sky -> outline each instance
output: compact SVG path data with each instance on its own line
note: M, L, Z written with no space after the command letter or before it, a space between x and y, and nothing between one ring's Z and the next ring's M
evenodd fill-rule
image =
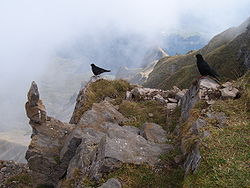
M198 32L209 38L232 26L238 25L250 16L250 0L35 0L0 0L0 89L0 114L11 119L13 110L4 110L8 107L22 105L25 100L25 96L32 80L38 79L46 70L57 50L77 39L80 36L92 36L88 39L101 41L105 36L114 37L118 35L135 33L141 35L154 44L158 42L159 33L166 33L178 30L186 30L189 32ZM95 47L98 48L98 44L104 44L97 42Z

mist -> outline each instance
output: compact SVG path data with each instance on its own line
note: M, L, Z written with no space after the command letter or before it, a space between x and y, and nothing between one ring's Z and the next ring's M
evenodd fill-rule
M48 70L51 63L58 57L70 59L74 62L84 61L82 65L82 72L90 72L89 63L94 62L101 66L118 68L123 65L132 67L139 66L146 50L154 46L161 46L162 42L162 35L179 31L191 32L195 32L199 33L208 40L216 34L230 27L238 25L248 17L250 12L250 0L223 0L219 1L215 0L204 1L196 0L139 0L135 1L129 0L124 1L116 0L105 0L101 1L93 0L56 0L52 1L46 0L41 1L23 0L0 0L0 77L0 112L1 116L0 125L0 131L9 127L20 127L24 123L29 124L24 119L24 104L26 100L26 95L32 80L38 80L47 79L43 77ZM117 64L117 57L114 57L114 53L110 53L110 49L116 47L112 41L121 42L122 37L128 39L129 43L125 45L126 49L121 49L125 55L118 58L125 60ZM118 51L114 51L119 55Z

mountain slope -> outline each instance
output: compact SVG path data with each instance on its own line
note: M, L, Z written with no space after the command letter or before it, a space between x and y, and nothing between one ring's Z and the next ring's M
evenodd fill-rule
M213 66L222 77L224 80L231 79L235 79L242 75L249 67L250 35L250 28L249 26L250 22L250 18L247 20L237 28L230 29L214 37L205 47L200 50L191 52L187 54L168 57L161 59L157 64L154 69L149 76L148 81L143 85L146 87L168 89L175 85L182 88L188 87L193 79L199 76L198 71L196 67L196 60L194 54L201 53L209 63L209 64Z

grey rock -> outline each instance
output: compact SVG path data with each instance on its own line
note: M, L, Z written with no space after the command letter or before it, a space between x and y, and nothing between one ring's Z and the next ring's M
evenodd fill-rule
M184 96L181 101L181 117L183 121L186 121L187 120L189 116L189 112L200 99L199 100L198 91L198 84L195 84L191 86Z
M39 93L37 84L33 81L30 88L27 96L28 100L25 105L26 112L27 116L30 120L30 123L35 124L41 124L45 122L46 122L47 118L46 111L45 107L42 102L39 98Z
M216 126L220 128L221 128L225 127L227 118L226 114L223 112L209 112L205 114L207 115L206 116L210 119L215 119L217 123Z
M166 104L168 102L159 94L158 94L154 96L153 99L163 104Z
M184 163L184 167L186 175L187 174L192 173L196 171L200 163L201 157L199 149L199 145L197 142L194 147L190 153L188 153L187 157Z
M140 133L140 129L136 128L138 127L130 126L123 126L123 130L124 129L131 132L135 134L139 134Z
M194 134L198 135L200 132L200 128L204 127L206 125L206 121L202 119L198 118L192 125L190 129L192 134Z
M218 90L218 89L220 86L217 82L211 79L207 78L202 78L204 79L200 79L199 84L200 88L208 88L216 90Z
M120 126L117 124L104 122L100 125L90 126L80 125L73 131L76 136L70 136L70 138L78 137L82 137L82 141L80 145L76 149L74 157L70 161L67 171L67 178L74 178L74 170L79 169L83 175L97 181L101 178L103 174L114 170L120 167L124 163L129 163L138 164L147 163L153 165L158 162L159 158L157 157L161 154L169 151L173 148L171 145L163 144L158 144L148 141L144 138L138 134L137 128L130 126ZM70 143L67 140L66 143ZM66 149L62 149L63 152Z
M187 91L187 89L184 89L176 93L175 97L177 100L181 100L182 96L183 98L184 96Z
M167 109L170 110L174 110L177 106L179 104L175 103L167 103Z
M227 87L222 89L220 89L222 98L234 98L238 95L239 91L239 90L231 86Z
M122 124L128 120L128 119L123 116L113 105L106 101L102 101L101 103L94 103L91 110L89 110L83 114L78 123L79 124L87 125L92 126L96 126L98 123L98 125L103 122L111 122L115 123Z
M141 135L146 139L152 142L159 143L165 143L167 141L167 137L165 136L167 136L166 132L160 125L153 123L145 123L142 127L140 132L140 136Z
M220 85L215 81L209 78L204 78L202 79L201 79L195 83L192 84L192 85L182 98L181 101L181 117L183 121L186 121L189 116L189 112L195 105L198 101L203 100L207 101L208 104L212 104L214 100L218 99L221 97L221 93L219 89L220 87Z
M108 179L107 182L106 182L101 186L97 188L122 188L122 186L119 180L115 178L110 178L112 179Z
M171 103L177 103L178 101L176 99L172 98L168 98L168 101Z
M53 118L49 118L51 119L45 123L41 125L30 125L37 130L37 134L33 136L25 157L28 163L29 168L32 172L32 175L36 181L35 184L51 184L55 185L66 170L67 167L62 164L60 160L60 151L64 144L64 142L67 136L66 132L71 132L74 126L69 124L60 122L60 121Z

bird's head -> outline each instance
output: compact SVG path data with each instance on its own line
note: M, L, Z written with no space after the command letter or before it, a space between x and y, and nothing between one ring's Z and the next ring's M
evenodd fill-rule
M95 65L92 63L91 66L92 67Z
M197 59L201 59L202 61L203 58L201 54L197 54L196 57Z

